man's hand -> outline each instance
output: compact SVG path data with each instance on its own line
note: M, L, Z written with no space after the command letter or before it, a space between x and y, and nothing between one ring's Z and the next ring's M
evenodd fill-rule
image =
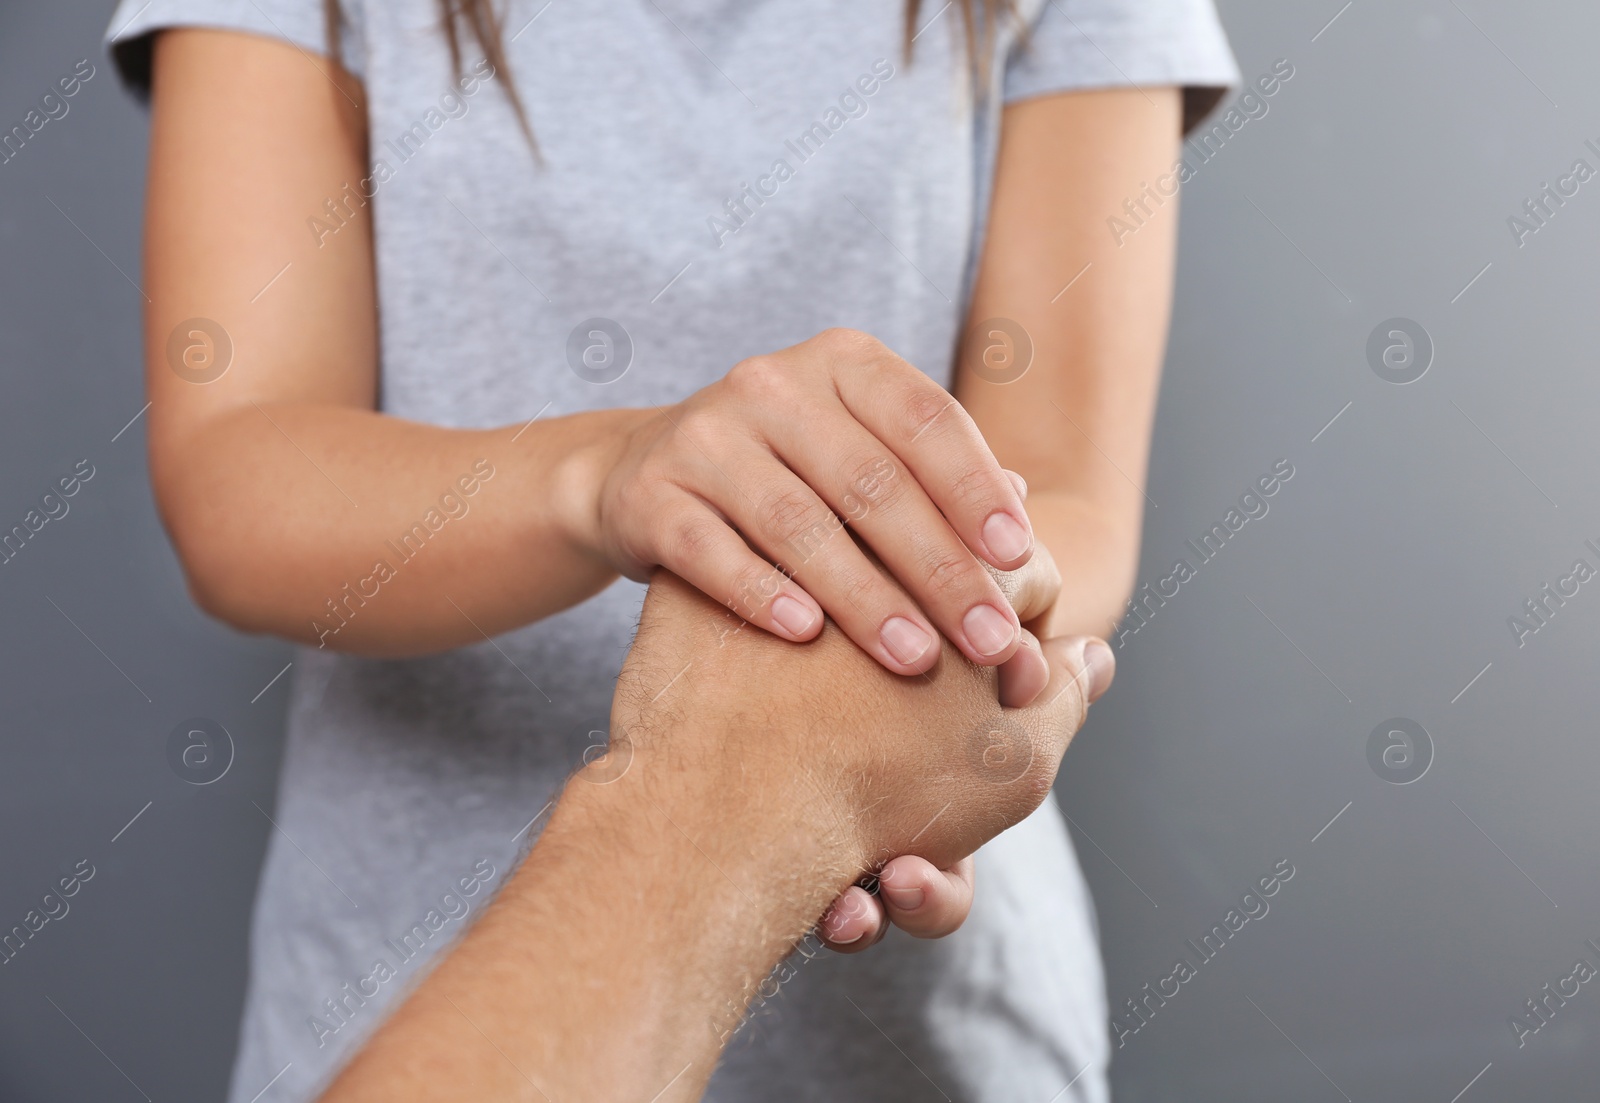
M882 940L891 924L918 938L942 938L960 928L970 911L974 892L974 862L970 856L943 870L915 854L894 857L865 880L877 889L876 894L861 886L851 886L834 902L815 930L825 945L840 953L859 953ZM1014 572L993 572L997 585L1024 625L1037 630L1058 601L1062 578L1048 549L1041 545L1026 566ZM999 701L1005 707L1022 707L1032 703L1043 690L1050 673L1036 637L1026 630L1018 653L1028 652L1033 662L1011 662L998 667ZM1018 492L1026 499L1026 485L1016 478Z
M798 645L750 630L678 578L658 571L614 702L611 749L570 781L536 847L482 918L362 1051L328 1092L327 1100L548 1098L569 1101L657 1098L661 1103L699 1098L727 1039L763 979L845 888L891 855L915 855L947 868L1032 811L1047 796L1062 753L1112 672L1094 656L1105 645L1082 638L1044 642L1051 679L1034 705L1002 710L994 671L971 664L948 645L926 679L888 673L831 625L810 644Z
M862 658L847 638L830 625L811 645L784 647L746 632L735 640L725 636L729 617L672 575L658 571L645 606L638 639L619 680L613 712L613 737L630 741L636 772L688 771L725 780L727 787L711 816L748 814L747 802L785 805L788 813L765 812L758 821L780 816L810 830L818 857L847 868L851 879L899 854L916 854L940 865L950 865L1035 809L1049 791L1060 758L1092 700L1112 677L1109 649L1085 637L1039 643L1049 665L1049 681L1028 709L1001 709L996 673L967 662L950 646L925 679L899 679ZM715 723L711 712L735 718L732 724Z

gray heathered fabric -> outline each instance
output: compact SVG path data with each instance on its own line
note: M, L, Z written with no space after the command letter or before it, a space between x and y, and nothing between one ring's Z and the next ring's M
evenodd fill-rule
M718 378L736 361L840 325L869 330L945 385L986 208L999 101L1076 88L1136 83L1227 86L1238 76L1209 0L1023 0L1033 45L1020 54L1006 35L989 106L974 111L963 80L958 11L927 0L913 65L901 58L903 4L887 0L512 0L506 20L511 64L545 161L536 169L496 79L456 97L432 0L346 0L345 64L365 79L369 103L386 412L451 426L488 426L590 408L669 403ZM252 928L251 978L231 1099L269 1103L310 1098L500 882L520 851L521 830L606 725L613 682L630 641L642 589L622 582L581 607L488 643L414 661L375 661L306 648L297 654L282 783ZM796 956L794 974L733 1041L709 1100L936 1099L1053 1103L1106 1099L1107 1019L1091 905L1058 811L1052 804L981 852L978 903L963 930L939 942L895 936L863 957ZM124 77L139 87L151 29L179 24L240 28L322 50L321 0L124 0L110 23ZM635 346L627 373L601 386L567 367L568 334L596 315L620 322ZM735 230L725 205L748 183L770 194Z

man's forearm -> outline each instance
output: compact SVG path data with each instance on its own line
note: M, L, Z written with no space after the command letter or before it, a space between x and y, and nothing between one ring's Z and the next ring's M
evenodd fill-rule
M806 684L839 686L853 671L891 679L830 625L821 646L802 649L751 630L725 637L726 612L671 576L656 584L614 707L611 751L570 779L539 841L483 917L375 1036L324 1097L327 1101L540 1099L586 1101L699 1099L723 1046L760 983L859 872L866 860L828 795L814 787L791 756L739 753L740 742L772 725L768 716L807 712L792 694ZM748 689L762 683L780 683L764 698Z
M324 1097L330 1101L543 1098L565 1102L699 1099L725 1040L763 979L851 882L881 858L909 853L948 866L1031 812L1047 794L1062 752L1111 672L1088 669L1084 639L1045 642L1050 681L1032 707L1000 710L995 671L972 665L949 645L927 677L906 679L887 672L831 624L811 644L795 645L761 632L728 630L739 621L678 579L658 571L613 706L611 751L570 780L535 848L478 923L370 1041Z
M670 765L634 762L621 778L603 784L577 778L570 782L537 845L482 919L369 1043L324 1098L329 1101L547 1098L565 1100L697 1100L749 996L850 876L824 867L804 826L780 833L735 830L750 822L722 785L655 786L647 774ZM603 781L614 757L588 769ZM761 875L761 871L784 870L781 880Z

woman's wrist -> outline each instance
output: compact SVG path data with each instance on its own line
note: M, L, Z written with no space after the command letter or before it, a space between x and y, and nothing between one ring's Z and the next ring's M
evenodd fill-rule
M1031 627L1043 637L1085 634L1108 637L1122 613L1137 572L1142 515L1137 508L1105 501L1077 491L1033 488L1026 503L1037 539L1051 549L1062 577L1062 588L1054 606Z
M606 563L615 571L603 532L602 499L606 483L626 451L628 440L638 426L660 415L652 409L617 408L572 415L563 443L564 451L551 463L548 500L553 526L566 543L577 553Z

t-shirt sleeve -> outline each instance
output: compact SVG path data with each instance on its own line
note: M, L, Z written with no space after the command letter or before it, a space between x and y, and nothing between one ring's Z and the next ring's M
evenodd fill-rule
M149 94L153 37L156 31L178 27L200 27L238 31L284 40L311 54L330 56L329 26L324 0L120 0L108 27L105 41L122 81L141 99ZM352 18L352 4L341 4L338 38L341 65L355 76L362 76L364 54L358 9Z
M1217 103L1228 88L1239 84L1239 73L1212 0L1044 0L1037 17L1011 56L1003 81L1003 99L1008 102L1064 91L1130 86L1179 86L1184 90L1184 130L1187 134Z

